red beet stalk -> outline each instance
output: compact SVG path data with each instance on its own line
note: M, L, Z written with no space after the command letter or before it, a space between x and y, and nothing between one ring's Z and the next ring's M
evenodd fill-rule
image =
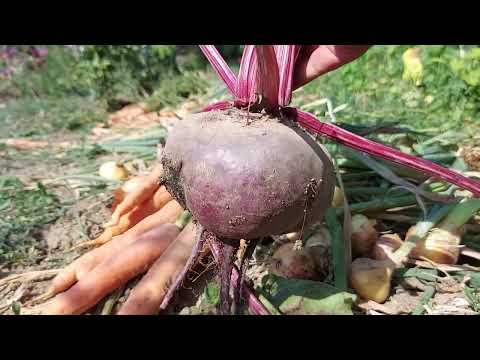
M271 315L270 313L252 292L246 284L243 288L243 291L246 298L246 301L251 312L255 315ZM237 286L237 282L239 275L238 268L234 265L232 272L231 279L231 283L234 288ZM216 260L218 259L220 251L217 244L212 240L209 244L212 252Z
M222 80L226 85L230 92L235 95L235 89L237 80L234 74L221 55L216 48L212 45L199 45L200 48L209 61L213 68L217 74Z
M257 99L255 91L257 84L256 80L257 76L257 59L255 45L246 45L241 61L238 78L235 91L235 105L238 107L247 107L249 103L254 103Z
M470 191L477 196L480 196L480 183L466 177L458 173L438 165L434 163L417 157L409 155L397 150L364 138L349 132L335 125L321 122L311 114L292 108L288 108L295 118L302 126L311 131L322 135L351 148L403 165L454 184Z

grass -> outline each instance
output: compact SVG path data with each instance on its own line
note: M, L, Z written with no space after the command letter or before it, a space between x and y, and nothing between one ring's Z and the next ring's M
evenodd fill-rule
M0 109L0 132L3 137L24 137L43 136L55 133L60 131L68 133L80 131L85 132L89 130L98 122L104 122L107 114L105 106L99 101L76 96L71 96L62 98L34 98L26 97L9 101L4 109Z
M4 262L18 262L26 259L37 253L38 248L36 245L35 231L54 221L63 214L66 208L60 199L39 183L32 189L26 189L23 183L15 177L10 177L4 176L0 178L0 240L0 259Z

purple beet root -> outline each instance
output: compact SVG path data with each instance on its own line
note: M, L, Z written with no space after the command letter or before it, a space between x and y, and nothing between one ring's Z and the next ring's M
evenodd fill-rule
M184 119L172 131L167 141L161 160L165 173L163 180L170 193L209 231L224 239L253 239L296 231L322 218L326 209L330 206L333 196L335 181L331 159L325 149L314 141L307 133L288 120L281 120L268 115L255 114L235 109L196 114Z

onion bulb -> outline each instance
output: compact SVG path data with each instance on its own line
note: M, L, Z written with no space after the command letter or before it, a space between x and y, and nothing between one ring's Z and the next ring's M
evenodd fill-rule
M99 169L99 175L104 178L111 180L122 181L127 179L129 175L129 173L125 168L124 166L118 164L114 161L110 161L102 164Z
M376 225L376 220L369 219L365 216L361 214L357 214L352 217L352 236L351 234L352 252L353 256L369 256L371 253L376 242L378 238L378 233L374 226Z
M322 226L319 230L314 233L306 242L305 247L306 251L310 253L315 263L316 269L321 281L328 276L330 270L331 260L331 237L329 232L326 227Z
M463 228L450 230L439 228L433 228L425 238L421 240L418 244L412 251L412 257L419 258L426 258L438 264L447 264L452 265L457 263L460 252L460 245L462 232ZM407 240L409 236L409 233L415 230L411 228L407 234Z
M375 243L372 251L371 258L377 260L384 260L391 259L393 252L400 248L403 242L398 234L382 234Z
M311 254L303 248L295 251L293 243L285 243L277 248L272 257L272 261L270 267L270 271L275 275L287 278L291 278L313 280L317 278L317 274L315 266L315 262Z
M352 262L351 273L351 286L361 298L374 301L378 303L383 303L388 297L390 293L392 275L395 267L390 262L374 260L366 258L358 258Z

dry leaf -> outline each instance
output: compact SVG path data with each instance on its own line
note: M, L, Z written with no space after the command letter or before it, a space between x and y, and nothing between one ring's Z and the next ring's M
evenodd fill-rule
M464 285L456 281L454 278L450 277L445 277L447 278L440 278L438 279L438 283L436 283L436 290L440 293L458 293L463 291Z
M39 149L47 147L49 144L48 142L38 141L29 140L23 139L9 139L6 141L6 145L9 146L13 147L17 149L24 150Z
M460 250L461 255L480 260L480 252L474 250L467 247L465 247Z
M461 148L459 152L460 155L468 166L473 170L477 171L480 170L480 147L464 146L466 147Z
M133 118L139 115L143 114L147 112L147 108L145 104L139 103L141 104L134 104L125 106L125 107L109 116L109 122L115 123L116 122L123 119Z
M391 306L380 304L376 302L370 300L366 301L365 301L358 304L358 307L362 309L367 311L368 313L377 312L381 312L382 314L393 315L397 315L401 313L399 310Z

